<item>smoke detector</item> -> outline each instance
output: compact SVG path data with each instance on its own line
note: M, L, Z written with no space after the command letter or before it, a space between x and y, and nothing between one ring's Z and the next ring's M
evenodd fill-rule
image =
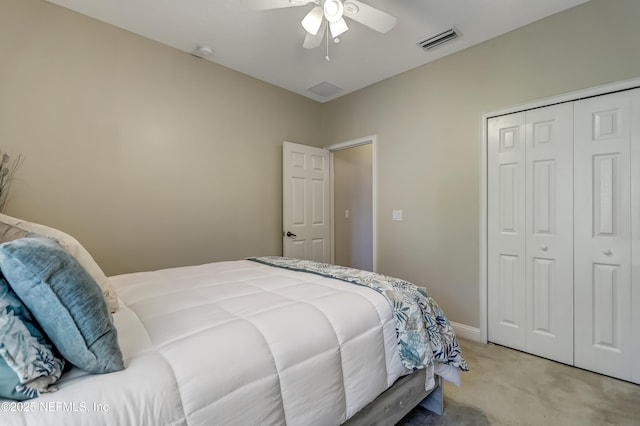
M213 50L210 47L206 46L198 46L196 49L195 54L200 57L205 58L210 56L213 54Z

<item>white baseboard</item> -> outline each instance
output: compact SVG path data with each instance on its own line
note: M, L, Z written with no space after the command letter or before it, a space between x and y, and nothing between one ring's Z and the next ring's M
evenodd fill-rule
M480 329L478 328L450 321L450 323L457 337L477 342L481 342L481 336Z

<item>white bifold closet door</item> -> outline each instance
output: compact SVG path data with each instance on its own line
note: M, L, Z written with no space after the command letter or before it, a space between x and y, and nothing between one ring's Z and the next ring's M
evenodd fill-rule
M632 125L640 120L639 112L632 109L634 95L637 103L638 90L591 98L575 102L575 210L575 359L576 366L629 380L632 376L632 350L634 343L632 331L632 309L633 297L639 298L632 291L632 209L632 184L638 198L637 174L635 180L631 180L632 142ZM635 331L636 340L639 326L636 318Z
M488 120L488 201L488 285L488 340L493 342L622 379L640 383L640 89L633 89L492 118Z
M488 336L490 341L570 364L573 360L573 147L572 105L568 103L493 118L488 121L488 321Z

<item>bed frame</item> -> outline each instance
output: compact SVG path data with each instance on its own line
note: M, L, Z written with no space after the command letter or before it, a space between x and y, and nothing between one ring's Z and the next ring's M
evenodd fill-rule
M426 374L424 369L420 369L410 375L402 377L395 382L392 386L342 425L351 426L378 425L385 426L395 424L399 421L414 408L419 405L435 414L442 415L444 398L444 381L438 374L434 377L436 385L430 391L425 391Z

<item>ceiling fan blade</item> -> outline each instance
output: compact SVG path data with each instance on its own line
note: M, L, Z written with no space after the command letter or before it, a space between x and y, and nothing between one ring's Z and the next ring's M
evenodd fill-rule
M387 13L356 0L346 0L344 3L344 15L381 33L386 33L394 27L397 21L397 18Z
M324 19L320 28L316 35L312 35L308 33L306 34L303 45L303 48L308 49L312 49L320 46L325 35L326 31L327 23Z
M311 3L315 3L315 0L243 0L243 4L248 8L255 10L265 10L283 8L302 6Z

